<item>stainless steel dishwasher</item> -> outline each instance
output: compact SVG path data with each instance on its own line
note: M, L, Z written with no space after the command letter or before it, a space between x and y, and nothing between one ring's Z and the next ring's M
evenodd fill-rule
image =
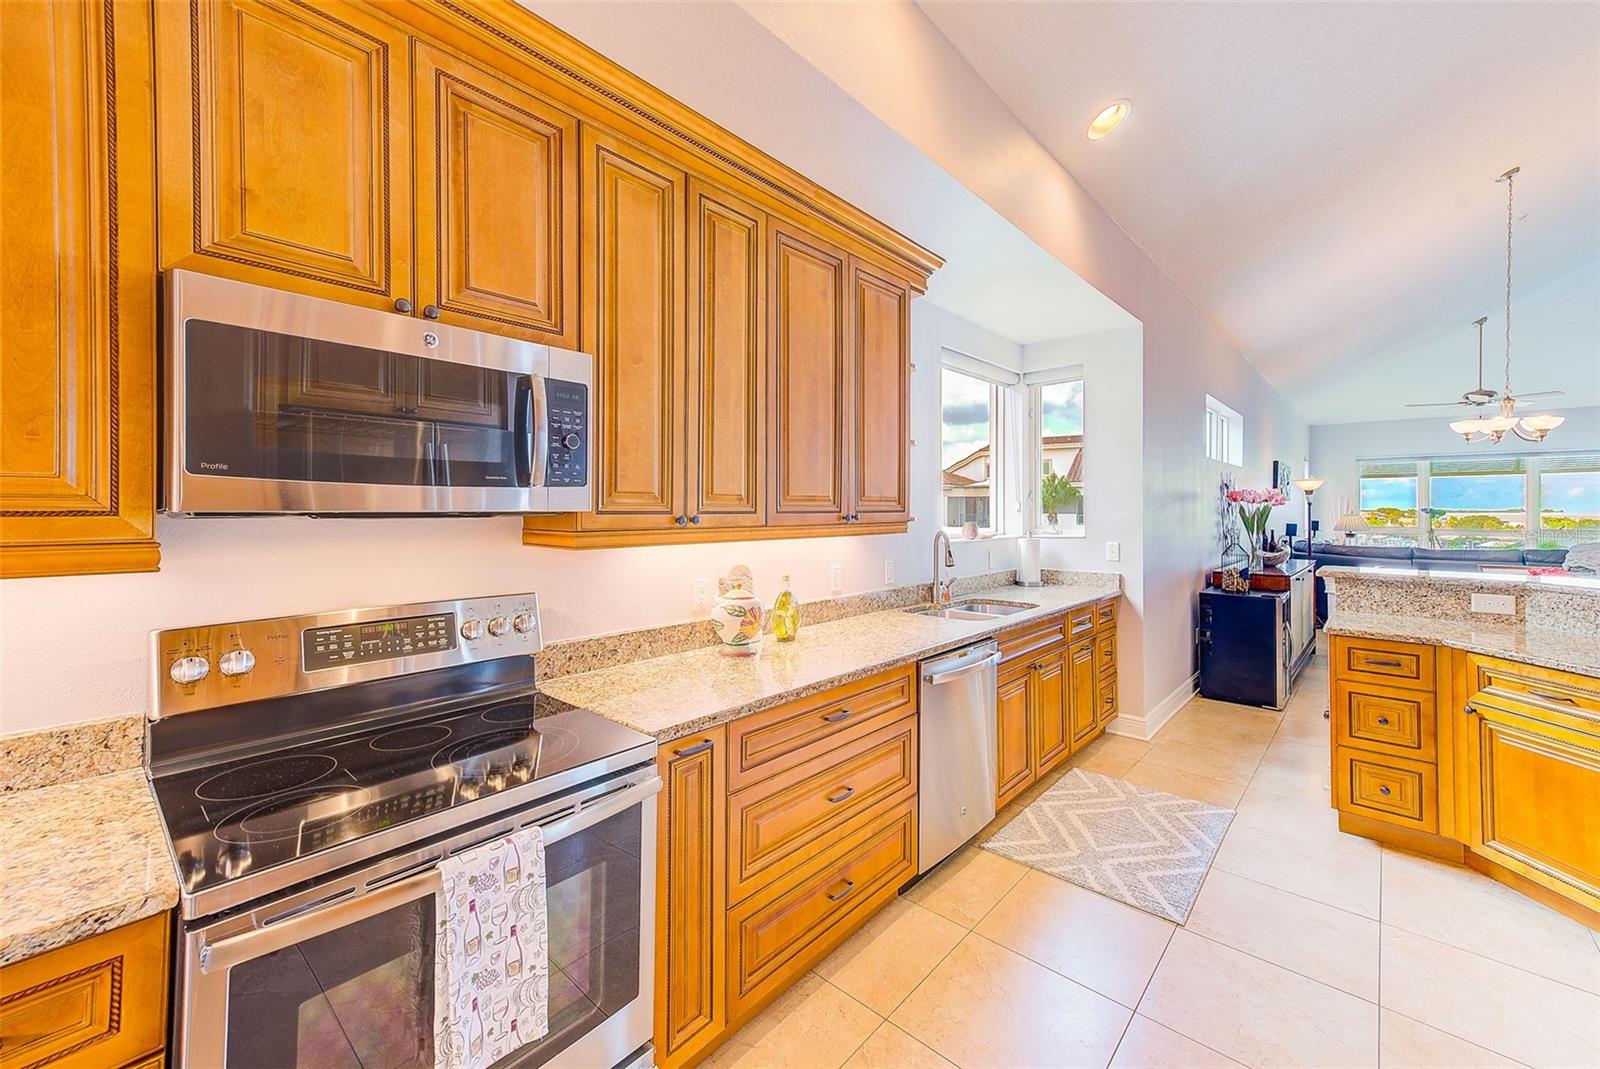
M997 643L989 639L919 663L919 875L948 857L994 818L997 783L996 698L997 666L1000 659Z

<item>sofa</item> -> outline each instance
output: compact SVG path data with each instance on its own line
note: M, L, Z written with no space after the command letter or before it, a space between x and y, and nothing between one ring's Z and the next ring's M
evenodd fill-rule
M1564 549L1452 550L1404 546L1362 546L1337 542L1313 542L1310 548L1310 557L1318 568L1326 565L1380 567L1421 570L1474 570L1484 566L1517 567L1561 567L1568 552ZM1315 580L1317 621L1320 626L1327 618L1327 598L1323 579L1319 575ZM1306 542L1294 543L1293 556L1299 559L1307 558Z

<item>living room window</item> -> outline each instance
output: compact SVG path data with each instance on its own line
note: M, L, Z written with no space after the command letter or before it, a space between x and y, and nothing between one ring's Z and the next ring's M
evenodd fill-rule
M1362 540L1370 544L1408 544L1441 549L1561 549L1577 543L1600 540L1600 454L1533 454L1472 457L1408 457L1358 461L1359 507L1369 527Z
M1204 441L1205 445L1205 455L1212 460L1236 466L1242 465L1243 445L1243 419L1239 413L1208 394L1205 399L1206 404Z
M1001 386L975 373L970 364L958 369L947 362L941 369L941 406L942 524L956 530L971 522L982 532L993 533L998 515L1001 440L998 431Z

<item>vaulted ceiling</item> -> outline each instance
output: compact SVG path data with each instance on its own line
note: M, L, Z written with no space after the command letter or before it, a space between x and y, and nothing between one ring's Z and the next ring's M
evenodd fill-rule
M1505 190L1494 178L1518 164L1513 384L1521 390L1565 388L1561 406L1600 404L1600 147L1599 6L1588 3L1040 3L921 0L926 14L1046 148L1309 421L1323 423L1417 415L1404 402L1442 400L1471 387L1476 373L1472 319L1489 315L1486 378L1499 385L1504 325ZM1090 117L1116 97L1132 101L1132 116L1112 137L1093 143L1083 136Z

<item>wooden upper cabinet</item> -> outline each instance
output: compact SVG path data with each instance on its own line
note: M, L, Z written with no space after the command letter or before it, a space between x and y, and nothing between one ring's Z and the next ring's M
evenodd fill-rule
M408 34L357 5L335 2L310 5L287 0L193 0L154 4L160 52L155 63L161 171L161 267L181 267L353 303L388 308L397 297L410 297L412 229Z
M160 558L154 534L155 481L156 283L151 190L154 176L149 5L120 3L0 3L0 327L0 577L156 570Z
M442 320L573 349L577 345L578 179L577 119L538 97L449 54L420 43L415 48L416 261L417 306L435 305Z
M849 413L846 314L847 255L841 250L788 224L774 223L772 230L772 450L768 521L771 525L818 524L840 521L845 517Z
M688 466L688 507L691 523L712 526L745 526L765 523L766 412L766 216L747 202L711 185L692 179L689 185L689 259L687 437L692 452Z
M851 275L853 313L854 442L851 514L864 522L907 522L909 515L910 362L910 287L854 262Z
M633 142L584 126L581 133L585 194L581 214L582 247L591 260L585 271L595 296L587 301L583 348L594 355L594 515L583 517L584 527L660 527L685 515L684 444L684 292L686 176L683 171Z

